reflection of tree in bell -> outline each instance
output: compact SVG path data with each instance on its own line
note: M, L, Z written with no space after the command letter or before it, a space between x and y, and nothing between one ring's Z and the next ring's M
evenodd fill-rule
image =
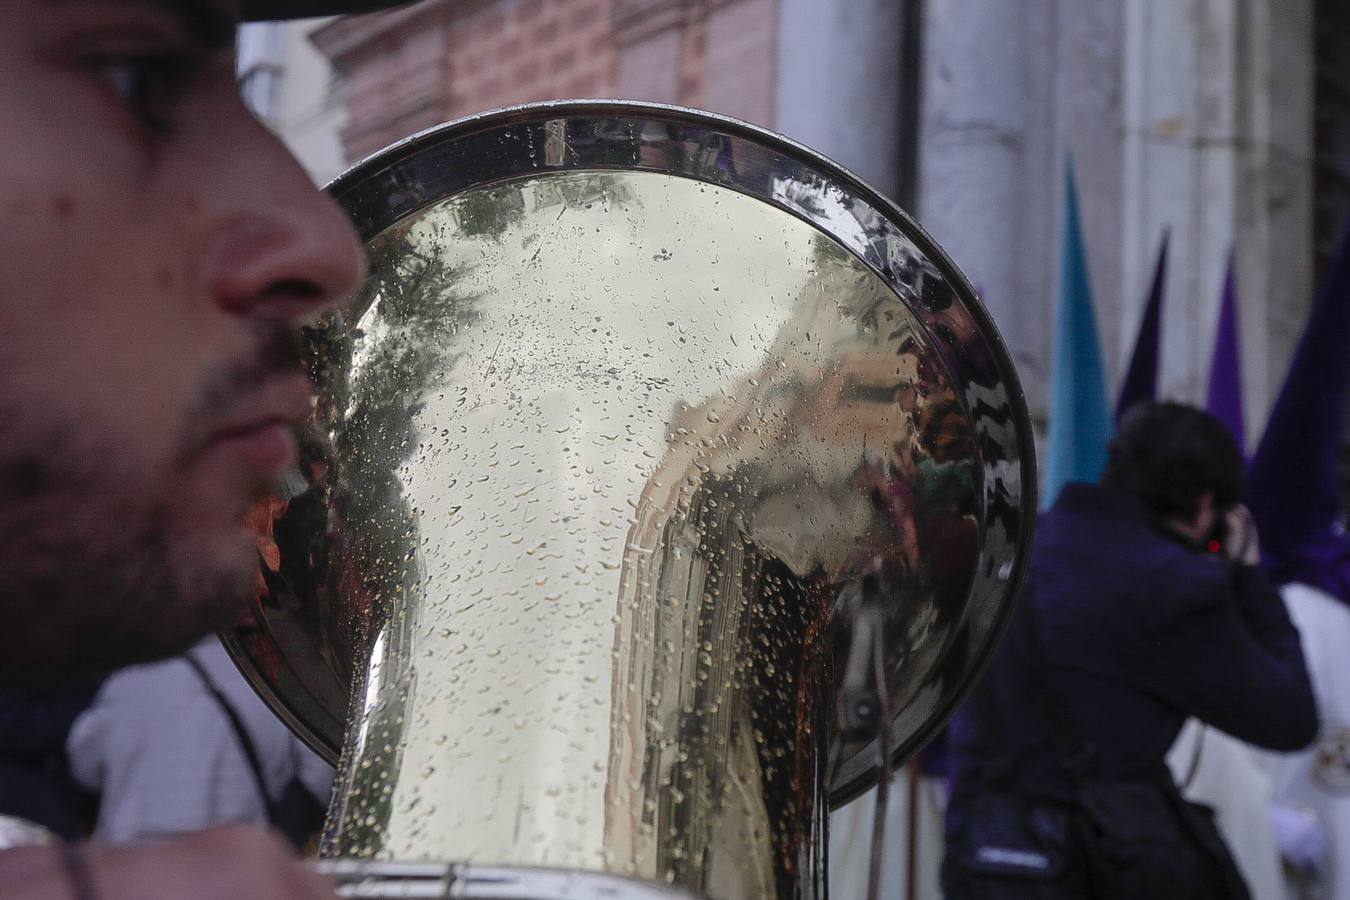
M332 645L354 648L351 659L369 662L353 673L354 717L364 751L359 765L342 767L342 806L333 813L344 856L369 856L390 845L391 821L405 822L410 833L422 826L414 812L421 793L398 790L416 704L446 687L428 680L419 687L414 645L431 621L423 613L429 576L423 554L427 525L441 510L413 506L419 478L459 435L447 435L445 411L452 408L451 419L510 401L506 395L476 395L462 413L453 400L463 398L476 376L463 371L475 351L474 338L491 312L482 303L506 304L514 296L493 288L467 259L482 259L505 246L529 248L530 235L518 235L523 217L542 208L550 222L577 208L607 208L628 196L628 188L609 173L588 173L574 178L527 179L465 192L398 224L369 242L370 274L361 292L310 339L322 401L318 414L331 436L336 464L330 476L334 528L331 543L343 546L331 555L345 564L329 574L331 589L348 620L337 623ZM481 372L493 373L491 348Z
M434 243L425 243L410 227L390 231L369 243L370 275L358 296L307 337L321 398L319 416L328 426L335 454L330 479L335 538L346 550L333 556L346 564L329 575L329 589L343 599L336 607L347 612L350 621L330 623L339 633L334 645L356 648L355 659L373 658L369 673L354 672L356 702L365 701L365 725L386 757L376 764L349 773L350 784L340 792L346 840L363 833L371 847L377 846L390 813L392 780L398 770L405 706L416 684L409 657L421 577L417 554L417 513L405 496L399 472L419 448L417 413L456 359L450 350L454 334L474 322L476 297L458 289L466 271L447 267ZM477 226L490 231L494 226L481 214Z
M498 241L507 229L522 220L525 209L525 198L520 182L508 184L491 186L466 193L452 209L452 214L461 234L467 237L488 237Z
M621 205L629 209L640 207L630 188L622 179L612 173L596 172L569 177L531 178L478 189L459 197L446 211L460 238L484 238L500 242L507 230L520 224L528 210L535 211L552 207L575 208L597 203ZM437 233L444 234L443 226Z

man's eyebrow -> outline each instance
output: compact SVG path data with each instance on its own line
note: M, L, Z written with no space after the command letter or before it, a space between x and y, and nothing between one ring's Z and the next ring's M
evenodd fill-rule
M238 24L238 20L232 9L221 0L121 0L161 10L171 16L187 35L205 51L213 53L224 51L234 44ZM65 6L76 6L89 0L52 0L52 2Z

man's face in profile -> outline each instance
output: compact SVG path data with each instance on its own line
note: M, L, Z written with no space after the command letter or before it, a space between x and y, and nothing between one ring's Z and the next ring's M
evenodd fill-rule
M109 666L172 652L236 616L258 565L252 537L242 527L246 506L266 491L295 453L286 424L308 413L308 390L289 337L295 320L336 301L360 280L359 250L347 222L240 103L233 73L234 6L222 0L0 0L0 267L0 683Z

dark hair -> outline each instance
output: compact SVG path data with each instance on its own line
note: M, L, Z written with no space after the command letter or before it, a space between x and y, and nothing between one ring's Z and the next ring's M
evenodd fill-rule
M1109 458L1100 483L1133 493L1156 518L1194 517L1202 494L1212 491L1215 510L1225 511L1238 503L1242 494L1243 459L1229 430L1218 419L1196 408L1175 402L1144 402L1131 407L1123 416L1108 451Z

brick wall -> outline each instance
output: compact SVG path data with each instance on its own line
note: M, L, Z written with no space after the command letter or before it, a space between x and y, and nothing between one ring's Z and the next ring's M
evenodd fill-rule
M777 0L427 0L415 6L381 14L337 20L314 34L314 41L341 71L348 122L341 135L348 160L355 160L423 127L486 109L537 100L577 97L624 97L699 106L771 126Z
M449 92L451 114L456 116L496 107L535 100L568 97L614 96L616 57L610 24L611 0L502 0L454 18L447 47L450 73Z

